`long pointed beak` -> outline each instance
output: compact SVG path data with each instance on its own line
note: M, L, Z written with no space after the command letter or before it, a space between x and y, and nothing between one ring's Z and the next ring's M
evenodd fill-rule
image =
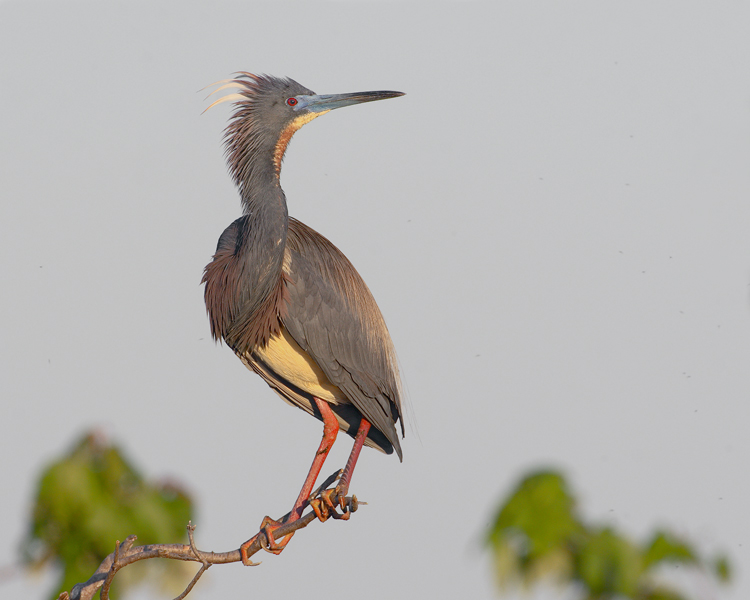
M404 93L395 91L369 91L363 92L340 94L297 96L298 100L302 101L302 105L298 108L305 108L312 112L318 113L352 105L397 97L405 95Z

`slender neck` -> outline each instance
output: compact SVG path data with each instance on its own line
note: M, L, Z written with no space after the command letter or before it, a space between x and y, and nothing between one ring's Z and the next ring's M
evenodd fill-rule
M280 277L288 227L288 214L285 196L279 182L280 162L278 155L280 145L286 146L288 139L284 139L283 132L278 135L271 135L252 120L245 122L235 119L227 129L226 146L229 167L240 193L243 213L247 218L247 229L243 242L246 267L255 273L256 281L262 287L275 282L274 278Z
M243 214L249 214L261 204L265 203L267 199L277 194L280 190L279 169L275 168L274 159L275 146L269 144L268 147L260 147L244 153L239 164L230 162L230 169L240 192L243 210Z
M307 113L299 116L287 123L277 135L269 136L254 122L247 130L231 125L227 142L229 165L236 183L240 190L244 213L252 216L261 204L266 205L269 198L278 198L283 206L284 221L288 218L284 195L280 185L280 176L281 164L288 145L295 132L306 123L323 113Z
M270 294L281 275L288 230L288 211L284 193L280 186L279 175L274 166L272 152L255 151L243 171L244 177L238 177L243 213L247 216L248 224L241 254L244 259L246 272L252 274L249 280L256 282L253 296L253 304Z
M280 243L283 250L288 224L288 212L284 193L280 185L279 172L274 163L274 145L266 148L258 148L250 155L240 171L235 173L235 179L238 185L240 193L243 213L248 216L253 224L253 235L262 238L272 237L276 243Z

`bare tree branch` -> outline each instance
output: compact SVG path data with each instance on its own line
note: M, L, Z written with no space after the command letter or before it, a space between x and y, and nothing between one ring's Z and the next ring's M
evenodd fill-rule
M183 592L173 600L183 600L188 594L203 574L212 565L208 561L201 557L194 540L194 533L195 527L190 521L187 527L190 545L192 552L200 561L203 564L199 570Z
M131 535L123 543L117 542L114 552L106 557L91 577L85 582L76 584L71 591L61 593L57 600L91 600L101 587L101 600L110 600L109 595L110 586L117 572L128 565L143 560L155 558L163 558L201 563L201 567L182 593L173 600L183 600L191 591L199 579L211 565L237 562L241 561L239 549L226 552L206 552L198 549L194 540L195 525L187 524L189 544L155 544L133 547L137 536ZM315 512L311 511L294 522L285 523L274 531L274 537L278 539L304 528L317 518ZM311 495L311 499L317 497L340 476L341 471L337 471L327 478ZM268 542L263 534L257 537L248 549L248 557L260 551ZM356 497L346 497L344 501L350 512L355 512L359 504L365 504L357 501ZM288 513L278 521L283 522L291 515ZM337 503L338 498L334 496L332 500Z

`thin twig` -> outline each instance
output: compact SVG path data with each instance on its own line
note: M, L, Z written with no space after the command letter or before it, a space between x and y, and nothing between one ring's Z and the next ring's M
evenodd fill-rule
M108 600L109 589L116 573L120 555L120 541L117 539L115 546L114 555L111 566L103 583L100 596L101 600Z
M183 592L178 596L173 599L176 600L183 600L192 590L195 585L199 579L208 569L211 565L210 563L204 563L191 581Z
M205 565L209 564L201 555L197 548L195 544L194 538L194 534L195 526L189 520L187 527L189 542L192 551L196 558Z
M201 563L201 567L183 593L173 600L183 600L193 588L199 579L211 565L232 563L241 561L239 549L226 552L205 552L198 549L193 538L194 526L189 522L188 529L189 544L156 544L133 547L137 536L131 535L123 542L116 545L114 552L106 557L89 580L75 585L68 596L64 591L57 600L92 600L97 591L101 588L101 600L109 600L109 589L116 573L124 567L137 561L155 558L163 558ZM317 518L315 513L311 511L292 523L285 523L273 532L277 539L304 528ZM340 476L341 471L337 471L327 478L310 497L316 497ZM260 535L248 549L247 556L251 556L262 549ZM356 503L347 497L348 505L356 511ZM278 521L282 522L291 514L288 513Z
M206 572L211 565L204 557L202 557L195 544L194 535L195 526L189 521L187 528L190 546L191 549L194 555L202 564L202 566L182 593L173 600L183 600L188 595L202 575Z
M129 552L137 538L135 535L131 535L121 544L118 539L116 543L112 564L102 586L100 597L101 600L109 600L109 590L115 575L122 567L129 563L123 564L120 559L122 555Z

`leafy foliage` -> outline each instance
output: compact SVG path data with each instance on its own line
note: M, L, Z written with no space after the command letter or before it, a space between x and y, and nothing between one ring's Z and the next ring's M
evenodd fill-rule
M497 576L501 587L520 582L527 586L544 581L573 584L586 600L629 599L638 600L686 600L679 592L657 582L653 572L661 565L679 563L706 569L722 581L728 581L730 573L728 561L722 557L711 563L701 560L692 547L668 531L657 531L648 543L641 545L634 543L611 528L588 525L581 520L576 511L575 500L561 474L553 471L540 471L525 477L500 509L487 537L487 542L494 554Z
M177 542L186 538L185 527L192 514L192 501L186 493L173 484L148 484L116 447L107 444L102 437L92 433L84 436L67 455L48 467L41 476L34 505L30 531L24 545L25 562L33 567L39 567L52 561L60 561L64 569L58 586L60 591L71 589L74 584L87 580L97 568L102 559L113 551L115 542L135 533L140 543ZM117 585L132 583L133 579L117 579Z

